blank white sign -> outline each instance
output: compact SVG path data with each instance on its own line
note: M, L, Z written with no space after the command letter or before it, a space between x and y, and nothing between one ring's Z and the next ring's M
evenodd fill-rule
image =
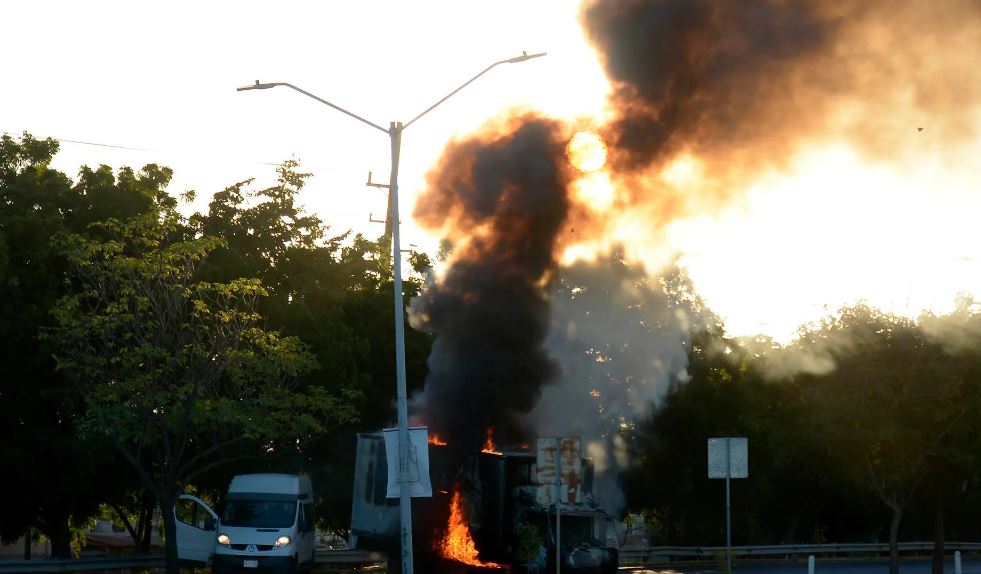
M748 478L748 439L743 437L708 438L708 478Z

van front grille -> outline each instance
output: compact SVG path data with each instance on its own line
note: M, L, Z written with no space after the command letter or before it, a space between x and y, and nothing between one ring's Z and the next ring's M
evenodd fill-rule
M238 551L245 551L249 545L247 544L230 544L231 549ZM257 551L261 552L268 551L272 550L274 546L272 545L255 545Z

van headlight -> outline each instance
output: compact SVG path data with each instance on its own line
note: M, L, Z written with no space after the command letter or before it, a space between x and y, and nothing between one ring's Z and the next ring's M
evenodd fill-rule
M279 548L287 546L292 542L291 537L284 535L278 538L275 542L274 547Z
M230 546L231 542L229 537L226 533L222 533L217 536L217 542L225 547Z

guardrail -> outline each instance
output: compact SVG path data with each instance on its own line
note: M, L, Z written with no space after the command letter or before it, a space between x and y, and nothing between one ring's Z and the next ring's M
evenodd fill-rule
M165 560L162 555L135 555L131 556L112 556L88 558L66 559L0 560L0 573L6 574L21 573L47 573L93 571L144 569L164 567Z
M886 554L889 550L889 543L829 543L827 544L804 544L741 546L732 546L733 556L738 558L767 557L782 557L788 559L796 556L821 555L867 555ZM723 546L648 546L624 546L619 549L620 565L637 565L655 562L671 561L675 559L713 559L727 549ZM903 542L898 544L900 553L932 551L935 543L931 542ZM945 551L981 552L981 543L973 542L945 542Z
M90 571L116 571L140 569L164 568L166 559L161 555L131 555L129 556L109 556L72 559L48 559L16 560L0 559L0 574L81 572ZM383 553L358 550L317 548L314 561L318 564L362 564L385 563L386 557Z
M90 571L117 571L139 569L163 568L165 560L162 555L134 555L130 556L113 556L70 559L0 560L0 574L77 572ZM733 556L739 558L765 557L790 559L797 556L820 555L842 556L887 554L890 548L887 543L833 543L829 544L805 544L742 546L732 546ZM710 560L725 552L725 547L713 546L624 546L619 549L620 565L640 565L679 559ZM383 553L355 550L321 549L316 550L316 564L355 564L384 563L386 558ZM945 542L945 551L981 552L981 542ZM932 551L934 542L905 542L898 545L901 553Z
M325 549L317 548L315 555L315 563L320 564L364 564L385 563L387 559L386 554L381 552L350 549Z

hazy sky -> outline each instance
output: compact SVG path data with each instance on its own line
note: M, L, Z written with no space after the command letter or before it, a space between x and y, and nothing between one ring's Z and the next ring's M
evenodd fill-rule
M385 127L392 121L407 121L494 61L528 53L549 51L549 58L498 67L411 127L404 133L400 181L406 214L425 172L450 136L469 131L509 106L544 108L563 116L602 110L606 82L576 23L576 6L571 2L206 2L79 2L41 1L7 3L0 32L14 52L2 75L0 130L149 150L125 150L64 142L55 166L74 175L81 163L138 166L154 161L174 168L173 192L195 187L202 197L248 176L267 182L275 175L272 164L295 156L315 176L303 201L338 229L356 226L370 233L369 214L384 215L384 192L363 186L370 170L379 181L388 181L389 145L387 136L287 88L237 93L234 88L257 80L289 82ZM405 232L407 241L425 241L410 229Z
M352 228L373 235L382 231L367 219L384 215L385 195L364 185L369 170L385 182L389 167L387 136L286 88L238 93L234 88L257 80L290 82L381 125L408 120L492 62L527 52L548 51L548 57L495 69L404 132L401 173L403 242L431 250L438 240L419 231L408 215L426 174L448 139L469 132L509 107L529 107L563 118L600 117L610 87L578 24L578 4L570 0L526 1L165 2L37 1L4 3L0 32L9 53L0 80L0 131L66 139L54 166L74 176L81 164L139 167L151 161L174 168L173 193L196 188L201 209L212 192L251 176L268 185L276 162L293 157L315 175L301 200L338 231ZM731 203L673 222L655 236L631 233L631 225L644 226L644 219L619 221L619 238L634 244L630 252L652 268L678 254L711 307L724 316L733 334L764 332L786 339L800 323L862 298L893 312L915 315L924 309L948 310L959 292L981 293L981 242L978 143L976 136L952 151L930 145L901 159L873 161L838 141L818 141L782 170L763 174ZM680 158L675 170L662 175L674 186L698 177L698 162ZM909 137L930 141L930 117L923 117L924 133L909 125ZM963 109L964 126L977 125L978 110ZM66 140L132 148L140 150L71 143Z

